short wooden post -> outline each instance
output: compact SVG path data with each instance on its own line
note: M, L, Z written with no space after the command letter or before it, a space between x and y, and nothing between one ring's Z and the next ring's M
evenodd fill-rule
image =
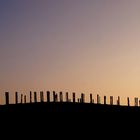
M53 102L56 102L56 94L54 90L53 93Z

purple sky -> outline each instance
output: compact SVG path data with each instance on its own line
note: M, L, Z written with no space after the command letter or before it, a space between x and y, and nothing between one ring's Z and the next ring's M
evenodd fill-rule
M15 90L25 92L32 90L48 90L84 92L88 93L92 92L102 95L112 95L116 96L119 95L123 97L130 96L130 97L139 96L140 92L140 42L140 15L139 17L140 9L140 0L29 0L0 0L0 92L11 91L12 94Z

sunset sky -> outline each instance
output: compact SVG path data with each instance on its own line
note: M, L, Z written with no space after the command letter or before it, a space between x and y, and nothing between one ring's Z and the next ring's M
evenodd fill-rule
M127 96L134 97L140 97L140 0L0 0L0 88L1 98L0 103L3 103L3 92L8 91L12 94L16 91L28 93L31 89L33 91L48 90L65 91L81 93L80 92L97 94L110 96L110 95L123 97L124 102Z

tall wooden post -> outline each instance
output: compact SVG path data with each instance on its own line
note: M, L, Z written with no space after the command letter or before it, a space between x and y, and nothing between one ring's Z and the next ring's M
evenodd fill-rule
M90 103L93 103L92 94L90 94Z
M15 92L15 104L18 104L18 92Z
M76 97L74 91L73 93L73 103L77 102L76 101Z
M5 92L5 99L6 105L9 105L9 92Z
M128 96L127 98L127 103L129 107L130 105L130 100Z
M107 103L106 100L106 96L104 96L104 105L108 104Z
M63 93L61 92L59 93L60 97L60 102L63 102Z
M34 92L34 103L37 103L37 92Z
M50 100L50 91L47 91L47 101L49 104Z
M69 96L67 91L66 94L66 102L69 102Z
M23 102L23 94L21 94L21 105Z
M53 102L56 102L56 95L54 90L53 93Z
M32 92L30 90L30 103L32 103Z

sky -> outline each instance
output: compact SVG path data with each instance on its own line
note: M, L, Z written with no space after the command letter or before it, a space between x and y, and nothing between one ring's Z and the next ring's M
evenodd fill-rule
M92 92L96 97L96 94L104 95L108 96L113 95L114 97L121 96L124 104L125 104L125 97L139 97L140 93L140 15L140 0L29 0L0 0L0 88L1 98L0 103L4 102L3 92L9 91L11 95L11 100L13 100L13 95L15 91L23 92L28 94L31 91L50 90L76 92L78 95L82 92L87 94Z

